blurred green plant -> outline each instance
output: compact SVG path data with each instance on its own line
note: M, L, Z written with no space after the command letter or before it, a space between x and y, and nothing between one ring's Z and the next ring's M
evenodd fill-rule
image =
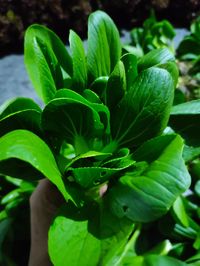
M30 242L30 238L29 225L30 221L29 216L29 200L30 196L34 189L36 185L34 183L11 177L7 176L1 176L0 197L0 230L1 234L0 241L0 264L3 265L15 266L20 265L25 265L27 262L29 250Z
M134 28L130 33L131 41L129 45L124 45L123 47L125 50L134 54L138 57L142 56L148 52L155 49L168 47L166 48L170 49L173 53L174 52L174 48L173 43L172 41L175 36L176 35L175 30L171 23L167 20L158 21L156 18L154 11L151 11L151 14L149 18L144 21L143 26L144 27Z
M177 49L177 57L181 76L180 78L179 85L182 90L186 92L186 97L189 99L199 99L200 97L200 17L199 17L194 21L192 23L190 29L190 33L182 40Z

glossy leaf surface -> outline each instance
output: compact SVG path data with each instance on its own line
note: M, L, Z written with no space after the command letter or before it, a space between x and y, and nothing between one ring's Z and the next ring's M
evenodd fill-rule
M119 60L121 55L121 45L120 40L119 33L114 23L110 17L105 13L101 11L96 11L90 15L88 23L88 50L87 57L88 71L90 82L94 81L97 78L103 76L108 76L113 70L116 64ZM113 46L115 47L113 50Z
M25 37L25 46L30 44L29 43L33 38L38 37L44 40L46 44L47 45L52 49L55 55L61 66L65 71L67 73L71 76L73 71L72 68L72 60L65 46L58 36L51 30L44 26L36 24L34 24L29 27L27 31L27 35Z
M126 77L124 65L120 60L116 65L108 80L107 85L105 92L105 99L104 101L105 103L109 108L111 111L117 105L124 95L125 94L126 86Z
M151 51L145 55L140 59L138 63L138 67L139 71L141 71L150 67L155 66L159 64L164 64L170 61L174 61L175 59L174 55L166 48L159 48L161 49L156 49Z
M37 134L41 135L40 123L41 115L41 110L39 106L32 100L27 98L25 98L19 97L21 98L16 98L8 101L3 104L0 108L0 136L1 136L13 130L18 129L26 129L32 131Z
M167 124L173 99L174 87L172 79L170 75L166 70L153 67L140 73L133 83L132 87L125 95L114 111L113 118L111 115L111 122L113 138L119 143L126 146L131 147L137 146L146 140L159 134L160 134Z
M143 256L137 256L128 260L124 259L124 264L121 265L138 266L187 266L187 264L186 263L171 257L167 256L151 255L150 255L142 257Z
M43 100L46 103L54 97L56 90L63 87L63 80L60 60L62 51L64 55L62 55L67 61L71 60L66 51L66 49L64 53L63 50L64 45L57 38L54 33L44 27L36 25L32 25L26 32L25 39L25 62L28 73L34 87L38 94ZM55 45L55 48L58 44L58 51L59 56L57 57L53 48ZM55 42L54 45L51 44Z
M87 266L88 265L94 266L99 265L105 266L112 265L116 262L112 260L118 253L122 252L124 248L133 227L132 223L126 219L119 219L111 214L104 206L101 212L96 206L84 208L79 210L69 206L63 208L55 219L49 231L49 251L50 257L55 266L62 266L64 261L72 266L79 265ZM112 226L109 225L111 221Z
M132 157L137 161L147 160L148 164L138 175L137 171L134 175L134 169L132 172L126 174L120 178L117 185L111 189L110 193L112 210L117 216L121 217L126 216L134 221L147 222L157 219L168 211L177 197L181 195L190 185L190 178L182 157L183 141L180 136L172 135L168 135L156 138L145 143ZM160 142L161 146L157 146Z
M192 146L199 147L200 145L199 134L200 136L200 100L194 100L189 102L188 102L177 105L172 107L171 114L169 124L171 127L183 137L185 138L186 142L187 145Z
M85 89L87 88L87 71L86 58L84 50L83 44L80 38L75 32L71 30L70 33L69 37L70 47L72 53L73 69L73 89L76 91L81 92Z
M91 138L100 137L103 131L104 127L100 119L98 112L93 108L89 102L80 95L72 91L68 90L63 90L57 94L57 98L49 102L49 103L45 108L42 115L42 124L45 131L58 136L66 140L71 144L75 146L76 151L79 153L87 152L89 149L89 141Z
M126 78L126 90L129 90L131 88L135 78L136 78L138 74L137 63L137 57L130 53L129 53L122 56L121 61L123 62L125 70Z
M0 155L0 173L18 177L23 177L27 179L31 178L36 179L43 177L47 178L56 185L65 198L69 198L67 193L60 173L53 155L51 151L44 141L34 134L26 130L16 130L7 134L0 138L0 144L1 148Z

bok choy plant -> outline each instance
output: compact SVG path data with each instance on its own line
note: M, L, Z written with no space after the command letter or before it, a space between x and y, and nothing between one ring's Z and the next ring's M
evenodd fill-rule
M31 181L47 178L54 184L63 196L66 202L58 211L49 230L48 248L51 260L54 266L79 265L83 266L144 265L186 265L186 260L193 262L195 258L189 259L195 254L195 247L189 255L181 257L182 246L178 245L182 236L184 244L192 241L198 246L199 240L193 231L192 239L189 231L191 221L187 222L187 209L183 220L181 210L185 206L181 195L190 187L191 179L183 155L184 143L181 125L177 121L177 116L184 115L180 105L172 108L174 93L178 78L178 72L174 56L166 47L151 51L139 59L131 53L123 54L119 33L112 19L103 11L96 11L90 15L88 23L88 47L86 53L79 36L71 29L69 37L70 53L59 38L49 29L40 25L32 25L27 29L25 37L25 62L28 73L35 89L45 105L42 110L33 100L26 98L16 98L5 103L0 109L0 174ZM167 227L164 223L170 219L168 225L181 222L175 233L172 229L166 238ZM167 127L170 118L171 129ZM181 136L175 132L180 131ZM151 232L155 232L152 238Z
M165 20L158 21L156 17L155 13L152 9L150 16L144 22L142 26L143 27L137 27L133 28L130 32L130 37L131 41L130 44L123 45L123 49L126 51L132 52L133 53L139 58L148 52L155 49L162 48L166 48L166 47L172 51L174 54L174 50L173 41L172 41L176 34L175 30L173 26L169 21L164 19Z

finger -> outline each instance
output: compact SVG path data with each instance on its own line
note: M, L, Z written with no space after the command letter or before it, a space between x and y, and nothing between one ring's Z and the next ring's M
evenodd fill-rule
M32 195L30 199L31 219L31 248L29 262L29 266L37 266L41 265L46 266L52 265L49 258L48 253L48 231L52 220L58 209L64 202L63 198L55 186L51 182L46 179L42 179L39 183L37 187Z

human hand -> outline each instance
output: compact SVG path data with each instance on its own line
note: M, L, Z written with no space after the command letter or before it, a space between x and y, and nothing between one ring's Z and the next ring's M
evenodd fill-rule
M49 258L48 253L48 232L52 219L55 215L58 209L64 202L64 200L59 192L55 186L47 179L42 179L39 183L36 189L31 196L30 200L31 222L31 247L29 261L29 266L48 266L52 265Z
M55 186L47 179L42 179L39 183L36 189L31 196L30 200L31 222L31 248L29 262L28 266L50 266L52 265L49 258L48 253L48 231L51 224L52 220L56 213L58 209L64 202L64 200L59 192ZM107 184L105 184L99 188L99 196L102 197L107 190Z

